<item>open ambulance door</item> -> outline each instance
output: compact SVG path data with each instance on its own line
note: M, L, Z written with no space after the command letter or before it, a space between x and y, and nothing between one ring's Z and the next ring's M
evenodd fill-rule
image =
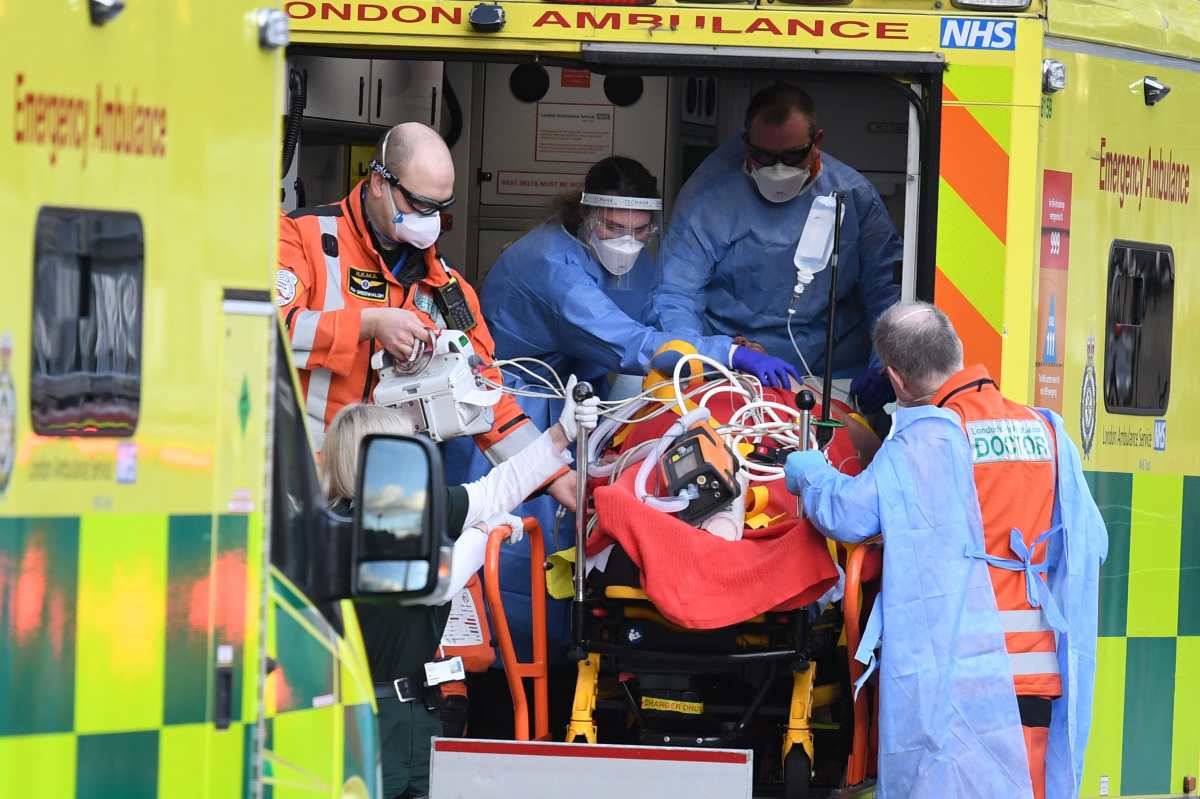
M307 103L293 172L301 179L308 206L337 201L365 174L375 143L390 125L417 120L441 130L455 161L458 204L445 216L438 250L478 288L504 247L544 220L556 198L578 189L590 164L611 153L636 158L661 181L669 221L674 198L692 170L717 146L740 133L745 106L753 92L779 79L798 84L813 96L826 137L822 149L863 173L877 188L905 245L901 281L904 298L932 299L934 286L943 60L942 53L833 52L730 46L628 44L584 41L580 59L501 52L436 52L397 48L361 50L302 44L289 48L289 66L304 78ZM588 110L611 112L611 127L592 129Z

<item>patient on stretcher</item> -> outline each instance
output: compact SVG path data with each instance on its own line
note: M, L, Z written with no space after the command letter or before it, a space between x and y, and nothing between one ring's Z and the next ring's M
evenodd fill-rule
M796 499L786 491L781 466L787 453L801 446L796 393L777 389L764 389L751 379L718 373L702 377L700 369L715 370L697 358L694 369L664 370L650 373L646 386L660 386L656 401L623 415L630 423L606 423L594 433L589 460L589 486L595 509L594 525L586 543L589 565L599 583L639 586L667 621L689 629L712 629L733 625L767 611L794 609L816 602L839 584L839 571L825 538L797 513ZM824 451L834 465L851 476L861 471L880 443L868 426L835 400L832 415L840 423Z

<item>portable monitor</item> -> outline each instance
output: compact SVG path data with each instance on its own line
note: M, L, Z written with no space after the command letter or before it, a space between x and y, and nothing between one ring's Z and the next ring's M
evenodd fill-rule
M684 495L693 497L685 509L675 514L681 520L693 524L703 520L728 504L740 494L740 488L736 480L737 460L733 452L712 430L708 424L702 423L679 437L664 453L660 460L662 479L670 496Z

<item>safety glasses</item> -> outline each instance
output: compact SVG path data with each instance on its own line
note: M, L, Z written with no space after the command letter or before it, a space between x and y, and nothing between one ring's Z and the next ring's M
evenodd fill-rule
M808 158L814 146L814 141L804 147L780 152L769 151L758 147L751 143L749 136L744 133L743 138L746 145L749 158L756 164L763 167L769 167L781 163L790 167L799 167Z
M400 192L408 204L420 216L432 216L449 209L454 205L455 199L452 195L448 200L440 201L412 192L402 185L394 175L385 167L377 161L373 160L370 164L370 168L377 173L392 187Z
M658 224L652 221L641 224L627 224L615 219L602 217L598 221L598 227L607 234L603 238L616 238L627 235L631 236L640 241L645 241L658 232Z

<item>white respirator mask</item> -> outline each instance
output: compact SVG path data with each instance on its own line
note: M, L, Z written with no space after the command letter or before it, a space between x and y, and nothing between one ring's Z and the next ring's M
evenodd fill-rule
M612 275L618 277L625 275L633 268L646 244L646 240L653 236L658 230L658 218L662 209L662 199L648 197L628 197L585 193L581 197L581 205L591 209L608 209L590 212L586 220L587 238L585 243L593 252L604 269ZM603 238L598 234L602 229L609 234L610 238Z
M595 253L597 258L607 271L614 276L622 276L631 270L644 247L645 243L638 240L631 235L625 235L612 239L601 239L593 232L590 237L588 243Z
M394 201L391 188L384 186L392 211L392 224L391 237L400 242L407 243L420 250L427 249L435 243L441 233L441 217L439 212L427 216L416 213L404 213L399 211Z
M811 175L811 170L778 163L767 167L758 167L748 172L762 197L772 203L785 203L799 196L806 188L810 188L812 184L806 185Z

